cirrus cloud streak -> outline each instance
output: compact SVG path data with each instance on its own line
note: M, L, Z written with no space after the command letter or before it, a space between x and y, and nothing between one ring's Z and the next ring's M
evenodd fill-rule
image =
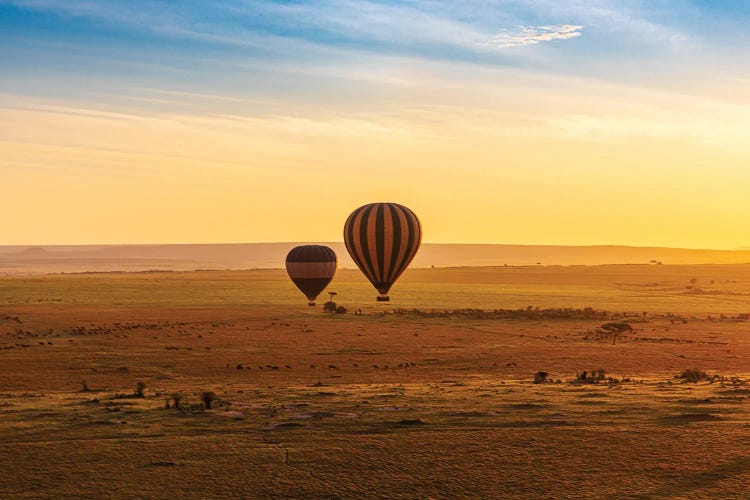
M532 26L526 26L521 28L515 32L510 32L500 33L491 39L480 43L478 45L500 48L510 48L533 45L545 42L557 40L564 40L578 37L582 35L583 26L579 25L565 24L560 25Z

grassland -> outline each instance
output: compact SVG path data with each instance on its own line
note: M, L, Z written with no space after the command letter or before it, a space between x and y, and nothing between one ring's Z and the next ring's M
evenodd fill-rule
M82 274L0 278L0 497L75 498L341 497L666 498L744 498L750 479L750 409L750 319L750 266L632 266L421 269L409 271L391 293L393 303L377 305L374 292L355 270L340 271L331 287L351 314L329 315L310 307L281 271ZM498 319L474 313L434 318L408 311L410 310L590 308L609 312L607 319L525 317ZM695 367L715 379L690 384L674 376ZM600 326L612 321L629 323L633 329L613 339ZM600 369L608 375L598 383L574 383L577 373ZM217 394L212 410L203 409L200 396L207 391ZM548 371L550 383L533 384L534 374ZM147 384L142 398L134 394L139 381ZM174 408L174 393L181 394L180 408ZM396 308L408 310L402 314L385 314Z

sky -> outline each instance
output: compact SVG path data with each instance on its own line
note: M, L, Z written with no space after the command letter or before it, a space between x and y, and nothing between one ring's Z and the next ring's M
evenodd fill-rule
M342 241L343 222L352 210L368 202L393 201L407 205L420 217L426 242L590 245L615 244L701 248L750 247L750 67L748 63L750 7L744 0L557 0L367 1L333 0L286 1L0 0L0 244L172 243L298 241Z

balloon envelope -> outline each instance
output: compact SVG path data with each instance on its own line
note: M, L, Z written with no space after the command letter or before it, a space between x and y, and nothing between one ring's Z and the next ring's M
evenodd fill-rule
M337 260L335 252L328 247L319 245L304 245L293 248L286 257L286 269L291 279L309 300L309 305L315 305L314 301L330 282L336 272Z
M344 227L344 239L346 247L352 258L367 278L381 294L378 300L389 301L387 294L394 283L407 267L416 254L421 242L421 225L416 215L407 207L394 203L372 203L356 209L348 218Z

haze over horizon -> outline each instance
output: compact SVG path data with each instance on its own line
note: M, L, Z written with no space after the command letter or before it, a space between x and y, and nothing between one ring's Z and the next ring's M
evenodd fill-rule
M173 242L162 242L158 241L148 242L104 243L89 242L79 243L24 243L0 244L0 254L3 250L14 249L24 249L66 247L94 248L105 247L141 247L158 246L162 247L173 246L220 246L243 245L295 245L316 244L325 245L329 244L340 245L344 244L343 240L316 240L294 241L233 241L219 242L203 241L185 242L181 241ZM494 243L456 242L444 242L422 241L424 245L452 246L503 247L544 247L567 248L634 248L643 249L654 248L682 250L732 252L750 251L750 246L741 246L733 248L718 248L659 245L637 245L604 243L592 244L567 244L545 243L533 244L506 242Z
M295 246L302 243L326 244L335 252L340 270L357 268L342 242L278 242L274 243L226 244L210 244L50 246L0 246L0 275L76 273L85 272L135 272L159 270L170 271L273 269L283 269L287 254ZM410 268L541 266L652 265L656 264L687 265L723 264L744 267L750 262L750 250L720 250L614 246L554 246L443 244L423 243Z
M0 193L8 216L0 218L0 245L296 241L340 241L343 222L353 209L371 201L395 201L410 207L421 218L426 242L649 246L708 249L735 249L748 246L750 201L746 187L750 178L750 69L742 63L750 37L746 29L750 14L739 2L698 0L569 0L469 0L457 6L422 0L391 2L332 0L232 2L156 2L113 0L0 0L0 42L3 72L0 81Z

